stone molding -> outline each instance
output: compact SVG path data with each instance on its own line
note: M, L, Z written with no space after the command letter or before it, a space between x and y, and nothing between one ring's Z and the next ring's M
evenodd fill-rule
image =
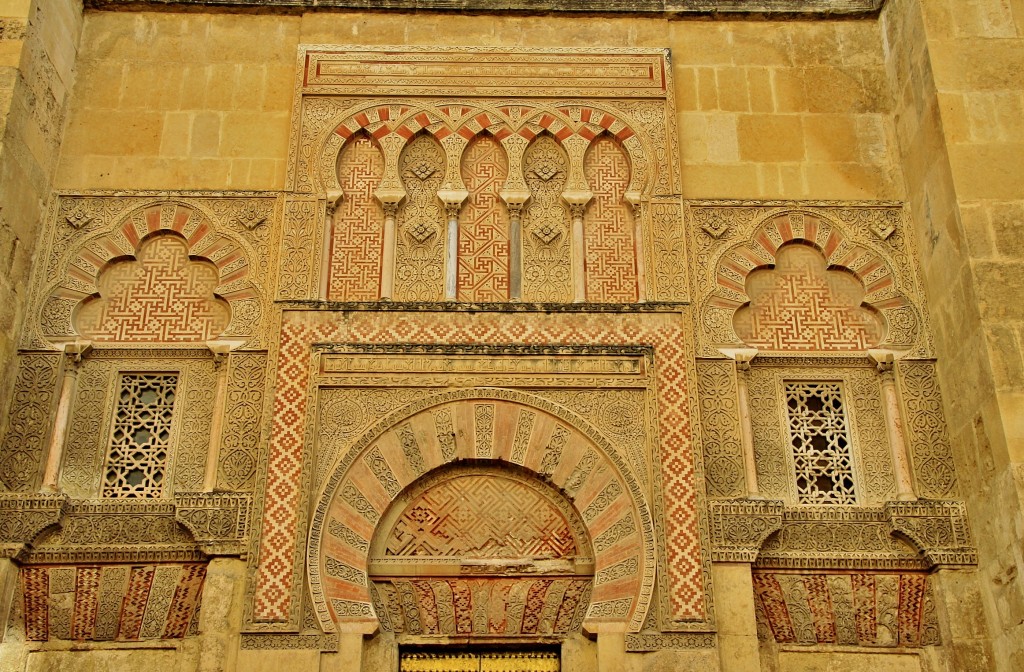
M887 502L885 511L894 530L909 539L925 555L931 567L973 566L977 564L978 560L971 536L967 517L966 504L958 501L919 500L904 502Z
M196 561L219 555L245 556L251 500L249 495L217 493L178 493L173 500L72 500L65 494L6 494L0 495L0 552L4 557L17 558L27 563L68 563L183 562Z
M0 554L7 558L18 557L23 553L27 545L46 528L59 522L65 512L68 502L67 496L60 494L15 494L5 493L0 499Z
M769 536L783 527L784 505L782 501L774 500L739 500L721 500L709 502L710 534L712 549L712 560L718 562L754 562L762 545Z
M549 13L604 14L610 13L659 14L677 15L754 14L805 16L824 15L865 15L879 12L885 0L635 0L627 2L620 0L509 0L500 5L500 11L531 14ZM464 0L455 3L442 0L392 0L383 4L367 0L193 0L186 2L179 0L85 0L85 8L103 10L144 9L150 11L157 9L177 9L199 5L215 8L260 8L270 12L349 9L402 10L435 10L460 13L495 12L495 5L492 0Z
M175 493L175 519L190 531L201 549L207 556L236 556L245 557L251 499L249 495L229 493Z

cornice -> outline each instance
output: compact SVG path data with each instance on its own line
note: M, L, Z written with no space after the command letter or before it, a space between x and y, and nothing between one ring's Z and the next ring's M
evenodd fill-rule
M771 15L776 18L802 18L874 15L880 10L886 0L85 0L86 9L149 11L163 9L174 11L212 11L219 10L276 13L300 13L309 11L354 10L393 11L441 11L451 13L481 13L549 14L553 13L655 15L682 16L690 15L711 16Z

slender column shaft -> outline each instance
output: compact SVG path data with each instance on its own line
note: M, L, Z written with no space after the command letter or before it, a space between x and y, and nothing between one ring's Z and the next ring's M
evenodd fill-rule
M909 459L902 422L899 399L891 363L885 370L879 365L881 376L881 386L883 398L883 406L897 489L897 499L904 501L916 500L911 477Z
M644 209L639 203L634 205L633 209L634 215L634 250L636 263L637 281L637 301L642 303L647 301L646 264L644 256L645 242L643 224L643 213Z
M205 492L211 492L216 488L223 426L226 407L226 396L228 381L228 366L226 353L215 353L215 366L217 370L217 378L210 432L210 440L205 472L203 490Z
M514 301L520 300L522 296L522 242L521 219L522 205L509 205L510 224L509 247L509 298Z
M586 301L585 266L585 251L583 217L585 205L581 204L570 204L572 219L572 245L574 302L581 303Z
M458 223L458 216L459 204L447 204L446 211L448 216L445 263L445 298L448 302L457 300L458 252L458 238L459 234Z
M80 356L66 351L64 373L61 386L53 429L49 443L42 485L42 492L55 492L59 490L59 483L64 449L70 417L73 396L76 386Z
M385 220L384 224L380 298L389 300L393 299L396 250L396 227L397 203L384 203Z
M754 499L760 499L753 439L752 417L750 411L748 381L750 365L749 360L743 360L737 359L737 385L738 407L740 424L741 448L743 456L747 488L747 497Z

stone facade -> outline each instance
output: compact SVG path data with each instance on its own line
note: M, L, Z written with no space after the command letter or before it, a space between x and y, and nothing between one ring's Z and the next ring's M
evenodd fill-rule
M0 667L6 670L433 670L1010 671L1024 666L1022 524L1020 249L1024 6L993 0L870 0L650 2L479 3L228 0L184 2L14 0L0 3L5 130L0 148L0 488Z

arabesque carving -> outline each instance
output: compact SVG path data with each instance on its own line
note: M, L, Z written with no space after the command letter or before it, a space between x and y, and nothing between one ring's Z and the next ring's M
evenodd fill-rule
M0 553L5 557L18 557L25 549L26 545L31 543L43 530L58 523L66 511L68 500L67 496L62 494L16 494L4 493L0 498Z
M784 388L787 381L829 381L839 383L843 404L849 419L848 429L852 447L853 477L857 504L876 506L896 497L895 481L882 408L882 401L877 372L870 367L868 359L771 357L758 355L751 366L748 376L752 426L759 487L763 495L797 504L796 481Z
M178 372L177 396L168 441L170 448L164 469L167 475L162 490L196 491L202 488L206 461L209 449L216 375L209 349L156 349L152 350L105 348L93 350L82 362L70 416L70 428L61 475L61 488L74 498L88 498L101 496L101 478L108 451L120 372Z
M866 646L875 647L919 647L940 644L939 630L933 603L932 590L927 575L922 572L871 572L840 574L812 573L775 573L768 570L755 570L753 577L756 603L775 641L781 644Z
M600 55L577 49L526 49L411 47L373 48L304 46L300 50L298 65L304 76L297 81L288 182L298 194L324 194L344 201L348 171L339 176L339 160L367 135L379 143L384 155L384 171L375 194L386 210L379 224L385 229L388 207L402 209L430 207L440 197L457 217L459 209L474 208L466 185L477 188L473 171L465 181L460 166L468 159L473 164L481 138L494 138L492 167L508 165L507 179L493 172L511 216L522 208L522 296L528 300L583 300L569 283L570 264L582 271L585 254L590 255L590 301L686 300L685 247L677 174L672 88L664 50L602 49ZM396 285L401 287L402 273L433 286L443 260L444 222L430 217L397 233ZM580 208L590 242L570 252L568 205ZM439 155L413 172L401 162L413 146L431 144ZM560 153L561 170L547 161L536 162L527 145L550 144ZM437 300L437 290L411 292L409 284L397 296L415 300ZM456 290L459 300L508 300L501 293L475 294ZM600 190L586 214L588 179L595 180ZM528 89L517 77L527 63L539 69L530 76ZM579 77L596 58L602 63L582 87ZM349 56L372 53L373 69ZM380 71L399 66L403 76L381 78ZM459 255L460 276L465 276L473 263ZM447 63L442 77L434 68L440 55ZM470 255L469 239L460 234L463 255ZM463 228L479 217L463 212ZM565 72L574 71L573 86L566 86ZM503 73L490 81L485 73ZM401 66L390 61L401 53ZM496 208L500 221L507 214ZM553 97L544 90L562 92ZM514 251L508 261L520 259Z
M26 639L34 641L60 640L133 642L143 640L172 640L196 635L206 572L205 563L146 563L142 564L80 565L30 565L21 568L21 600L24 606Z
M780 501L758 500L718 500L709 502L709 511L712 549L712 559L721 562L754 562L763 543L771 534L782 528L784 504Z
M924 555L931 566L968 566L977 564L977 554L972 541L964 503L957 501L918 500L911 502L887 502L885 509L893 528L912 542Z
M784 512L780 528L762 544L756 560L757 566L775 568L878 570L925 570L929 567L916 548L893 535L895 529L883 508L818 506L789 508Z
M214 493L196 493L176 493L174 500L176 509L174 518L189 530L202 551L208 556L227 555L245 557L251 502L250 496L242 494Z
M18 368L14 384L14 390L7 414L0 425L5 431L0 449L0 481L5 490L17 492L26 492L38 486L41 475L46 443L51 430L51 414L58 395L58 375L61 364L61 354L31 352L21 354L18 358Z

